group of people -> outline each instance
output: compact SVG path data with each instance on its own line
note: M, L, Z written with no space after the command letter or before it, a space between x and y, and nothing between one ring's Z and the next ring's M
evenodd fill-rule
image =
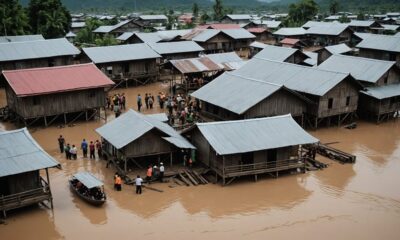
M102 200L106 198L105 194L100 187L96 187L89 189L78 180L77 179L73 179L71 182L73 186L81 195L97 200Z
M112 96L108 96L106 100L107 102L107 109L114 111L115 115L116 118L120 116L121 112L121 111L126 109L126 98L124 93L121 94L117 93Z
M147 109L153 109L154 102L155 100L154 96L150 93L145 93L144 100L141 95L142 94L138 94L137 99L137 108L140 113L141 111L141 109L144 101L144 103Z
M198 117L199 107L199 103L193 99L189 96L185 96L180 94L175 95L177 96L167 97L166 107L168 111L168 119L170 125L180 124L182 125L186 124L190 124L197 121Z
M146 180L149 184L154 180L158 180L161 182L163 182L164 172L165 174L165 168L162 162L161 161L159 169L156 164L154 166L150 165L149 166L147 170L146 176Z
M97 154L99 159L103 158L102 157L102 143L98 140L94 141L96 142L90 141L90 143L88 143L84 138L81 144L81 148L83 155L84 158L87 158L88 151L89 149L89 158L91 159L95 159L95 152L97 148ZM78 149L77 148L74 144L70 145L69 143L66 143L65 139L61 134L58 139L59 149L60 149L60 153L65 153L66 159L71 160L76 160L77 158Z

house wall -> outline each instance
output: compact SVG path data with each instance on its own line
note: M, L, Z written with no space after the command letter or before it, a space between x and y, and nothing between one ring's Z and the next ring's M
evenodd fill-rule
M24 173L13 175L2 177L0 179L0 184L1 188L0 192L0 196L4 194L5 196L8 195L19 193L30 190L40 188L40 183L39 172L38 170L36 171L26 172Z
M359 56L362 57L377 59L382 60L392 61L396 61L396 64L399 68L400 66L400 53L384 51L380 50L376 50L363 48L359 48Z
M162 153L168 153L176 150L169 142L161 138L163 137L162 133L156 130L151 130L131 143L125 147L120 151L127 157L134 157L154 155Z
M200 52L198 51L196 52L188 52L182 53L166 54L162 54L164 61L167 60L176 60L190 58L194 58L198 57Z
M58 66L69 65L74 64L74 61L73 56L58 56L60 57L46 58L34 59L26 60L12 61L4 62L0 62L0 71L5 70L13 70L31 68L45 67Z
M400 108L400 97L396 97L379 100L372 97L364 94L360 94L359 107L359 112L361 116L376 116L387 113L391 113L399 110Z
M153 75L159 74L158 73L157 59L144 59L144 60L117 62L97 64L97 67L111 79L116 79L124 77L135 77ZM110 72L110 68L112 69Z
M9 108L25 119L46 116L50 116L65 113L77 112L101 107L105 106L106 94L103 88L67 92L25 97L17 97L8 85L6 88L7 103Z
M196 148L197 154L197 159L203 163L207 166L210 166L210 158L211 148L209 144L198 129L199 128L197 128L190 132L192 143L197 149Z
M323 96L319 98L318 111L317 116L320 118L338 115L341 114L353 112L357 110L358 100L358 96L359 96L357 87L349 81L345 80L340 83ZM328 109L329 99L333 99L332 109ZM346 98L350 96L350 101L348 106L346 106Z

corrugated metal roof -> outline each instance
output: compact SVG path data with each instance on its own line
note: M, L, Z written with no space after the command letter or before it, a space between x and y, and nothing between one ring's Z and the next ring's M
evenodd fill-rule
M302 52L310 58L305 59L304 62L305 63L311 66L316 66L318 62L318 53L308 51L304 51Z
M168 121L168 117L167 117L166 113L159 113L155 114L148 114L147 116L155 119L162 122L166 122Z
M187 52L200 52L204 50L200 45L193 41L180 41L176 42L168 42L152 43L148 45L156 52L161 55L164 54L184 53Z
M270 45L266 45L263 50L256 54L255 57L260 58L278 61L284 61L286 60L297 52L301 52L298 49L285 47L281 47Z
M241 28L240 24L230 24L217 23L213 24L210 24L200 25L195 28L198 29L214 29L218 30L227 29L236 29Z
M86 26L86 22L72 22L71 24L71 28L82 28Z
M333 15L326 17L325 20L339 20L341 16L339 15Z
M223 66L214 62L204 55L203 57L197 58L184 59L176 60L170 60L170 63L178 70L183 74L187 73L191 73L206 72L223 70L224 68Z
M317 67L320 69L335 71L345 72L349 72L355 79L372 83L375 83L386 73L394 66L396 62L392 61L388 61L366 58L350 56L342 55L335 55L337 54L331 56Z
M253 58L240 68L232 73L236 75L261 80L263 81L277 84L281 84L290 89L296 91L310 94L320 96L324 95L335 86L350 75L347 73L335 72L283 62L274 61L265 59Z
M237 52L226 52L228 53L224 53L208 54L206 55L207 57L216 63L221 63L219 64L235 62L240 62L244 61L235 53Z
M22 97L54 93L59 92L74 91L78 90L105 87L113 85L115 83L106 76L93 64L89 63L90 64L69 65L65 66L41 68L28 69L5 71L2 72L6 80L17 96Z
M304 35L306 34L306 30L303 28L299 27L297 28L281 28L277 31L276 31L272 34L276 35L289 36Z
M242 28L238 29L226 29L220 30L224 33L234 39L253 39L256 37L248 31Z
M174 145L179 148L184 149L196 149L196 147L194 146L188 141L184 138L168 137L163 137L163 139Z
M191 29L184 29L182 30L173 30L159 31L157 32L160 38L164 41L169 41L176 38L177 37L181 37L191 32L193 30Z
M224 155L251 152L285 147L306 144L318 143L320 141L309 134L300 127L290 115L283 115L281 116L244 120L219 122L201 123L197 123L197 126L202 134L213 148L218 155Z
M0 43L0 61L12 61L30 59L46 58L51 57L61 56L76 55L81 52L74 46L65 38L61 38L59 39L40 40L32 41L20 42Z
M376 34L366 33L356 32L353 34L361 39L364 39L368 37L378 35Z
M163 39L159 36L158 32L152 32L150 33L135 33L136 36L145 43L156 43L162 40Z
M257 33L255 34L259 33L262 33L267 32L267 29L266 29L262 27L255 27L251 28L247 28L247 31L251 33Z
M89 58L96 64L102 63L128 61L159 58L162 57L158 54L151 48L147 44L141 43L137 44L132 44L112 46L97 47L85 48L82 49Z
M326 50L333 54L341 54L345 53L350 52L353 50L345 44L343 43L341 44L340 44L328 46L325 47Z
M302 27L304 28L308 28L317 26L328 27L333 24L341 24L337 21L329 22L311 21L309 21L305 23Z
M348 24L349 26L358 27L369 27L373 25L374 24L376 24L376 21L370 20L351 20Z
M300 41L300 39L292 38L285 38L279 42L282 44L293 45L294 45Z
M205 42L215 36L220 33L220 30L210 29L203 29L201 30L197 29L192 32L184 36L185 39L189 39L198 42Z
M276 21L260 20L252 20L253 23L257 25L266 25L267 27L272 29L277 28L281 25L281 21Z
M259 42L255 41L251 43L250 46L251 47L260 49L264 49L267 44L266 44Z
M395 36L381 35L369 35L368 37L363 39L356 47L361 48L371 49L387 51L394 52L400 52L400 37Z
M313 26L306 30L306 34L315 35L328 35L335 36L339 35L348 28L348 25L344 24L331 24L333 25L329 25L329 27L325 26Z
M149 117L131 109L119 117L97 129L96 128L96 132L118 149L122 148L134 141L146 133L153 129L156 129L162 132L172 138L177 138L176 142L180 142L178 143L181 144L186 141L186 145L188 146L192 145L170 126L168 124L164 123L153 117ZM169 142L174 142L173 140L169 139Z
M204 101L228 110L237 114L242 114L261 101L282 88L282 85L273 84L244 77L237 76L231 73L226 72L198 90L191 94L191 96Z
M76 34L70 31L66 34L66 36L64 37L71 38L76 37Z
M0 36L0 43L17 42L33 41L40 40L45 40L42 35L21 35L17 36Z
M117 37L116 39L121 41L125 41L127 40L135 34L134 32L124 32L124 33Z
M393 97L400 96L400 84L389 84L391 85L387 85L376 87L370 87L365 89L367 90L363 91L359 91L362 93L370 96L380 100L382 99L389 98Z
M250 15L246 14L229 14L225 16L229 17L230 19L237 20L249 20L253 18Z
M144 20L168 20L167 16L163 15L142 15L138 17L141 19Z
M26 172L34 171L46 168L55 167L59 165L57 161L42 149L39 144L35 141L26 128L16 130L0 132L0 177L8 176Z
M381 24L382 26L385 30L394 31L398 31L400 29L400 25L393 25Z
M75 174L72 176L81 182L81 183L89 189L96 187L100 187L104 185L104 183L97 178L92 174L88 172L79 172Z
M99 33L108 33L119 28L128 23L132 21L133 21L133 19L129 19L120 22L114 25L102 26L99 27L92 32Z

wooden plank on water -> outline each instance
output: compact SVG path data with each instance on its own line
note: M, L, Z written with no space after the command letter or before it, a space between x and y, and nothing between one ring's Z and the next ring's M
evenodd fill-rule
M191 182L189 181L180 173L178 173L178 174L181 179L187 186L191 186L193 184L189 183Z
M188 177L191 182L196 186L199 184L191 175L187 170L184 170L184 172Z

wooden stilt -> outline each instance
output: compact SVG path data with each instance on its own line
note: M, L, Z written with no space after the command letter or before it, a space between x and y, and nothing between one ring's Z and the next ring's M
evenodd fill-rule
M47 127L47 120L45 115L44 117L45 127Z
M62 114L64 115L64 123L66 126L67 122L66 113Z
M85 114L85 118L87 122L88 120L88 111L86 109Z
M50 180L49 176L48 169L47 167L45 170L46 171L46 175L48 187L49 188L48 190L50 194L50 199L51 209L53 209L53 202L51 190L50 185Z
M170 165L172 168L173 155L172 151L171 153L170 151Z
M124 166L124 170L126 174L127 171L127 165L128 159L125 159Z

